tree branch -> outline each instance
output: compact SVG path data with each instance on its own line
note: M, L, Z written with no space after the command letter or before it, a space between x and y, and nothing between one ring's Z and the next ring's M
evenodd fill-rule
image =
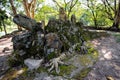
M113 7L112 7L108 1L109 0L105 0L105 1L112 10L115 11Z
M61 7L56 0L53 0L53 2L54 2L60 7Z

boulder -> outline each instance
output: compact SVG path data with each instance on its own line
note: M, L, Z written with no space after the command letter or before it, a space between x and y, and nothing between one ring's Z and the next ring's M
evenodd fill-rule
M40 67L43 61L43 59L38 60L27 58L29 59L25 59L24 62L24 63L28 68L30 70L36 69Z
M84 32L81 26L82 25L80 25L74 21L74 24L70 21L69 20L65 21L55 19L49 20L48 24L45 28L45 30L42 29L42 24L30 18L25 15L17 14L18 15L14 16L13 20L17 25L21 26L27 30L21 33L22 34L15 35L12 39L14 51L13 53L15 52L14 56L16 60L16 57L19 58L19 62L21 59L23 64L24 60L33 56L36 60L36 57L40 59L44 57L47 61L46 62L51 59L59 56L60 54L60 53L68 51L73 53L75 50L78 53L87 53L84 43L85 39L84 36ZM48 55L49 54L51 55Z
M28 30L36 32L34 31L42 31L43 33L42 24L43 23L39 23L35 21L35 20L30 18L25 15L21 14L18 14L14 16L13 21L13 22L22 27Z
M81 50L81 45L82 47L85 46L84 43L86 40L84 31L82 27L78 21L76 24L74 20L74 25L71 21L67 20L69 21L64 21L53 19L51 20L49 20L48 24L45 28L45 31L48 33L52 33L50 32L55 33L59 36L59 37L63 45L62 44L63 48L63 51L67 51L71 49L73 50L70 51L76 51L76 52L84 54L87 53L87 50L83 50L83 47ZM71 48L72 47L75 46L74 48L75 49ZM86 49L85 47L84 49Z

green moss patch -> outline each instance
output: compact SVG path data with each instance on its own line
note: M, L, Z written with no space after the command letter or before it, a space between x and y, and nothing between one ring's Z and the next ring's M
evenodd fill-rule
M77 80L83 80L83 77L84 79L91 70L91 68L85 68L81 70L79 74L78 74L73 77Z
M71 71L75 69L76 69L76 67L72 65L67 66L65 65L61 65L60 67L59 65L60 71L60 72L61 73L57 74L54 69L54 72L53 70L51 74L57 76L59 76L70 75Z

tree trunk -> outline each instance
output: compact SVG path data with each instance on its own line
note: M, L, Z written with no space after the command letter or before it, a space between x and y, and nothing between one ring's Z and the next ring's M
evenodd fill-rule
M114 20L112 27L112 28L119 29L120 16L120 0L119 0L117 12L116 10L115 15L116 13Z
M5 36L7 34L6 27L4 23L4 19L2 22L4 28Z
M113 23L112 28L117 29L119 29L119 18L116 17L116 18Z
M27 16L30 17L30 8L29 7L31 6L28 6L28 1L27 0L23 0L24 9Z
M31 8L31 18L34 19L35 11L36 0L34 0Z
M10 3L12 8L13 14L16 15L17 14L16 9L13 3L13 0L9 0ZM21 27L17 25L19 31L23 30L22 29Z
M35 10L36 0L32 0L29 4L28 1L29 0L23 0L23 3L25 11L27 16L33 19L34 19L34 14Z
M98 27L97 22L96 18L95 20L94 18L94 23L95 27Z

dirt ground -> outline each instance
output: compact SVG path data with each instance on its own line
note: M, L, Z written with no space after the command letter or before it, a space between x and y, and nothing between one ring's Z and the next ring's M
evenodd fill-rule
M7 59L8 57L11 53L13 48L12 47L13 43L12 45L11 39L13 38L9 37L10 38L4 38L0 39L0 78L4 72L9 68L8 66Z
M98 39L93 39L95 40L91 41L94 45L94 47L98 50L99 54L99 59L93 67L91 72L89 72L89 73L85 79L83 80L120 80L120 43L117 43L115 37L113 36L109 36L111 37L102 37Z
M120 43L117 43L115 38L114 36L111 36L107 37L103 37L96 39L92 40L91 43L93 43L94 47L98 50L99 54L99 59L95 64L92 69L89 73L84 79L85 80L120 80ZM0 39L0 77L1 77L3 72L8 69L7 62L7 60L8 54L9 56L12 50L12 45L13 45L11 41L11 36L10 38L6 38ZM4 51L6 52L2 51L6 48L8 48Z

